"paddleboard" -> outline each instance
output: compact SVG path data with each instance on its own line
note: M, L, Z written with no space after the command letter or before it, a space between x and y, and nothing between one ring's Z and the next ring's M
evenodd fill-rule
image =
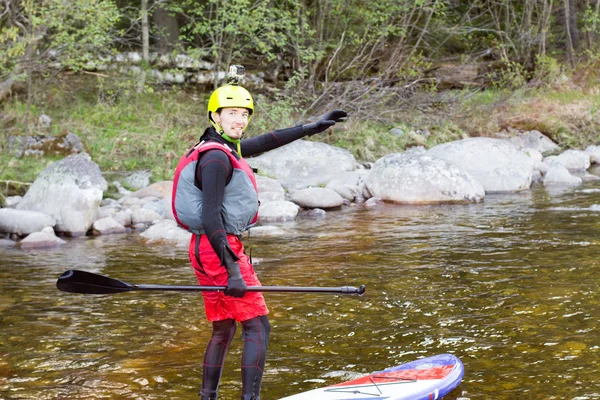
M441 354L403 364L380 371L352 380L286 397L280 400L368 400L376 399L384 400L433 400L440 399L454 389L460 382L464 374L464 367L460 359L450 354Z

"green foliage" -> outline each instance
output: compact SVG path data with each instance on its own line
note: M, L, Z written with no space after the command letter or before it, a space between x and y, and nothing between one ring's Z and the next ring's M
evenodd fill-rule
M170 11L186 15L188 21L181 29L181 39L189 43L202 43L202 47L210 54L215 61L217 70L223 70L234 60L240 59L249 53L257 53L262 55L268 63L276 58L275 50L285 46L287 37L284 32L292 28L294 17L284 8L272 7L269 0L210 0L201 3L194 0L186 0L177 3L172 2L164 7Z
M44 72L58 63L73 70L79 69L87 62L94 52L105 47L112 39L111 30L119 16L119 11L112 0L74 0L67 2L60 0L25 0L17 5L13 5L13 12L21 22L9 19L0 34L0 75L16 74L20 75L33 72Z
M492 86L499 89L516 90L525 86L528 79L528 74L523 65L514 61L508 61L498 74L490 77L492 81Z
M551 56L538 54L536 57L536 66L533 79L536 79L545 85L551 85L555 83L564 72L564 69L558 61L557 59Z

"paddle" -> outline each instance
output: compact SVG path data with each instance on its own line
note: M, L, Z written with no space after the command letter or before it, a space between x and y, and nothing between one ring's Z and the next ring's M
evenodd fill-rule
M66 270L58 279L56 284L58 289L65 292L89 294L108 294L125 292L137 290L189 291L225 291L225 286L166 285L144 284L137 285L128 283L115 279L89 272L78 270ZM365 285L361 285L359 288L347 286L341 287L300 287L278 286L252 286L247 289L248 292L293 292L354 294L363 295L366 290Z

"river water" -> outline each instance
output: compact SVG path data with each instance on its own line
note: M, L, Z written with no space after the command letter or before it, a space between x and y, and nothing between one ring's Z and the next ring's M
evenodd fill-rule
M253 256L261 281L266 285L327 286L368 286L364 297L324 294L266 294L273 329L261 398L270 400L438 353L453 353L466 365L463 382L446 399L600 399L600 262L600 183L588 183L575 189L548 189L538 185L528 192L487 196L482 203L469 205L352 207L327 213L326 218L299 217L296 221L279 225L288 232L280 238L249 237L245 242ZM210 332L199 293L134 292L111 295L83 295L58 292L55 279L66 269L81 269L107 275L132 283L196 284L183 247L144 244L135 233L116 236L73 238L60 248L40 251L0 250L0 399L195 399L201 382L201 361ZM221 399L239 399L241 342L239 329L227 359L221 387Z

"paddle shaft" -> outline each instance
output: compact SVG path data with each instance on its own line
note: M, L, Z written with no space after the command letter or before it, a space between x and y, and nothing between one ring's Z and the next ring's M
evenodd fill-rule
M312 293L339 293L346 294L357 293L360 289L353 287L346 286L344 287L306 287L284 286L251 286L247 288L247 292L263 292ZM226 286L207 286L185 285L168 285L146 284L131 284L131 290L138 290L149 291L153 290L166 291L213 291L222 292L226 290Z
M68 270L59 277L56 284L58 289L65 292L88 294L105 294L118 293L132 291L189 291L212 292L224 292L227 288L223 286L170 285L144 284L131 284L116 279L85 271L75 270ZM273 286L252 286L247 288L247 292L277 292L300 293L325 293L356 294L361 295L365 293L365 286L362 285L358 288L349 286L339 287L307 287Z

